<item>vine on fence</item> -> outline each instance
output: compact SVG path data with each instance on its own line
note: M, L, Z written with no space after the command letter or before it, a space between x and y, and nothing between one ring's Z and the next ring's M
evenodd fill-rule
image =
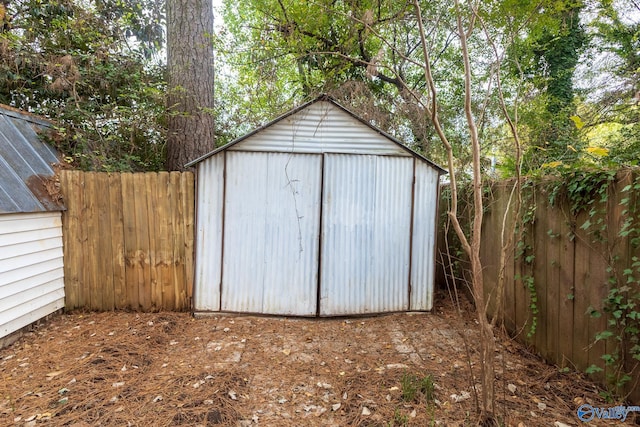
M527 333L528 339L535 335L539 319L539 302L534 275L536 259L536 252L531 234L536 224L536 195L546 193L551 207L567 206L566 219L570 230L566 235L572 242L578 235L588 247L596 244L603 248L603 255L607 265L607 282L600 285L608 287L606 295L599 305L600 309L589 307L584 316L603 317L607 318L606 329L597 332L593 337L593 344L606 340L606 352L602 357L609 388L606 395L611 398L621 395L623 390L632 390L629 381L640 381L640 286L640 259L637 255L622 259L619 254L625 252L621 245L628 245L628 253L637 254L640 247L640 176L637 169L629 172L634 178L614 198L617 171L605 169L585 169L584 166L565 166L555 171L556 179L527 178L522 185L522 204L517 220L515 256L522 261L523 271L514 277L528 290L529 298L530 322ZM464 277L464 257L454 243L454 276ZM620 226L612 224L608 215L612 209L621 215ZM594 364L585 370L590 374L604 371L601 367ZM551 239L559 237L558 230L547 230L546 237ZM575 297L572 292L565 297L573 301ZM465 217L464 204L459 216Z
M591 243L601 243L606 249L608 293L602 302L602 310L591 307L588 312L592 317L607 316L607 329L595 333L594 343L604 340L608 343L606 353L601 356L607 369L606 376L609 385L608 396L619 395L625 385L634 378L640 366L640 261L637 256L633 256L628 264L620 266L620 257L617 252L622 241L628 240L630 254L640 247L640 197L633 195L640 193L640 176L636 176L632 183L622 189L623 196L620 202L623 222L619 230L608 230L609 221L607 217L609 201L617 171L602 170L590 171L571 169L560 174L562 179L552 182L549 194L549 203L556 206L560 197L566 197L573 220L582 212L587 213L587 219L581 224L576 224L590 236ZM601 367L594 364L585 370L589 374L604 371Z
M594 310L592 315L597 317L607 314L607 329L597 333L594 341L606 340L615 344L613 348L602 356L607 368L607 379L611 388L610 393L619 393L623 386L632 380L640 365L640 259L636 256L631 257L629 264L618 267L619 257L614 253L607 269L609 276L609 291L603 302L603 307L602 311ZM630 253L636 253L640 243L640 210L638 198L631 195L640 193L640 175L635 177L632 183L621 190L624 195L620 203L623 208L621 213L624 219L623 224L617 234L617 238L628 239L629 243ZM593 364L586 372L598 372L603 370Z
M526 241L527 230L534 225L536 209L535 200L535 187L532 181L528 180L521 186L522 192L522 212L517 225L518 240L516 246L516 258L522 259L530 272L534 272L535 260L535 251L533 246ZM538 306L538 295L536 289L533 273L513 276L515 280L521 280L529 294L529 306L531 317L531 321L527 333L527 338L531 339L535 334L537 329L539 309Z

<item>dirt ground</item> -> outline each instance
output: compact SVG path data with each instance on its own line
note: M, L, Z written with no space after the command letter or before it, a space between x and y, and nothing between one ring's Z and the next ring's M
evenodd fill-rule
M32 330L10 347L0 350L0 425L33 426L45 425L68 426L256 426L464 426L477 424L475 395L469 365L478 376L477 329L470 309L460 317L446 299L440 299L432 313L378 315L373 317L329 319L301 319L227 314L197 319L186 313L76 313L60 315ZM546 365L519 344L500 336L496 351L498 415L506 426L582 426L575 409L585 402L599 408L616 406L598 396L599 389L579 374L561 372L557 367ZM637 425L632 412L625 422L592 420L588 425Z

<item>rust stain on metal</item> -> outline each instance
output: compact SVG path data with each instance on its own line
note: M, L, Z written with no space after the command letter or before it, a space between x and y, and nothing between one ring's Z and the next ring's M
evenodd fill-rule
M57 176L36 175L32 175L25 182L29 189L43 206L48 210L55 210L64 209L62 193L61 195L59 180Z

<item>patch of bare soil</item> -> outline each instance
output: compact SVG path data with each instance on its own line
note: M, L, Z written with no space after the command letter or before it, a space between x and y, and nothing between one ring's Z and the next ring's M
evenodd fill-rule
M0 425L33 426L254 426L457 426L477 424L476 400L470 368L478 376L478 332L469 309L462 318L444 299L431 314L394 314L348 319L309 319L227 315L195 319L186 313L78 313L59 316L30 332L8 348L0 350ZM557 367L547 365L518 344L501 335L496 343L498 416L506 426L580 426L575 409L584 402L599 407L616 406L599 398L597 387L578 374L561 372ZM634 425L633 412L625 422L592 420L589 425Z

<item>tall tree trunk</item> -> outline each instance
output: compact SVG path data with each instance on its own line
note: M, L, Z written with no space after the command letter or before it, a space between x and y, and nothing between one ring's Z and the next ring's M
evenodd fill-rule
M167 53L168 75L168 109L167 170L185 170L185 164L210 151L215 147L214 118L212 114L214 103L214 81L213 52L211 38L213 30L213 8L211 0L167 0Z

